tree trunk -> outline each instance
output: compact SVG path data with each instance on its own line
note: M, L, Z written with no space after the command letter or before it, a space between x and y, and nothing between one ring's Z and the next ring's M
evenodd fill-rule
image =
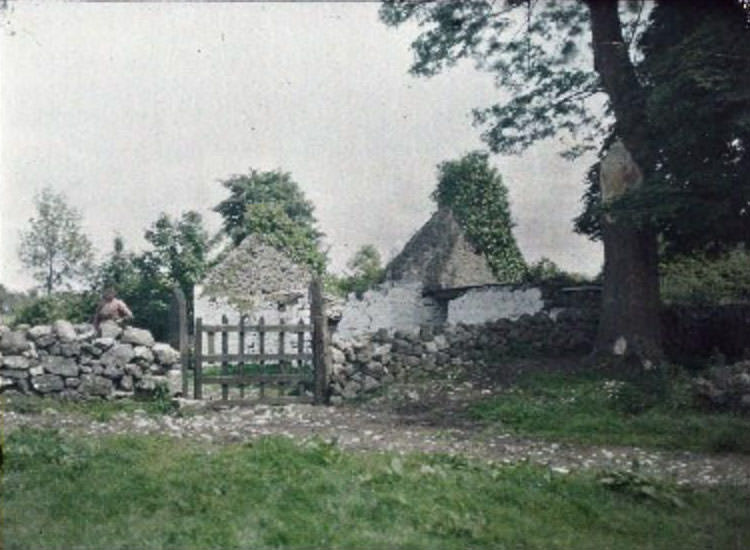
M659 361L662 357L659 311L659 295L657 233L652 227L636 224L633 220L616 214L606 215L602 222L602 234L605 260L603 278L601 319L594 351L605 355L635 354L643 361ZM595 67L609 96L616 120L616 132L635 161L630 159L630 170L638 173L638 183L632 180L610 193L612 200L638 186L642 180L641 173L650 173L654 156L649 149L647 137L648 127L645 115L645 95L638 81L623 38L616 0L586 0L591 14L592 38ZM608 183L602 178L603 193Z
M656 361L662 358L659 311L658 265L657 242L652 230L637 228L627 223L602 220L602 234L605 256L601 315L594 352L605 356L618 355L635 355L643 360Z

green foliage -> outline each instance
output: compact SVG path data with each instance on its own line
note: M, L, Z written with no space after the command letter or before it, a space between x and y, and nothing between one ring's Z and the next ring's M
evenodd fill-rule
M263 240L269 244L287 253L293 261L311 267L316 273L322 273L325 268L326 260L325 254L320 251L318 241L319 233L311 226L295 222L286 212L282 205L275 203L261 203L257 204L249 204L246 209L245 221L243 227L247 234L254 234L262 236Z
M207 257L209 250L209 240L200 215L193 211L187 211L175 220L163 213L145 232L145 238L153 247L139 255L126 251L123 240L119 237L114 240L113 250L105 261L99 266L95 286L98 291L108 287L114 287L120 298L128 304L134 315L133 323L150 330L157 340L165 340L168 335L168 311L173 287L180 286L186 297L188 318L192 318L193 298L193 287L203 276L207 267Z
M485 421L503 431L511 430L521 436L535 436L585 444L632 445L669 449L713 452L721 450L722 443L731 439L731 451L750 454L750 420L729 414L706 413L693 408L689 380L682 376L666 376L665 369L655 369L641 378L609 378L602 374L562 375L558 374L528 375L500 394L475 403L468 412L472 418Z
M23 299L15 310L13 317L13 324L27 324L31 325L48 324L60 319L68 320L74 323L86 323L91 322L99 296L92 292L57 292L50 295L42 296L33 296Z
M417 22L424 31L412 44L415 60L411 70L415 75L432 76L464 59L472 59L478 68L493 73L499 88L508 92L509 98L506 102L474 110L475 123L483 128L483 138L494 152L519 153L537 141L552 137L561 132L569 133L577 144L568 153L577 155L592 147L602 130L600 120L586 99L601 91L598 77L585 63L585 47L589 26L587 9L582 3L545 1L530 3L518 0L511 0L499 5L495 2L482 0L450 0L442 2L411 2L395 0L384 0L380 10L381 19L388 25L398 25L410 20Z
M742 491L718 487L706 492L694 492L652 482L616 478L614 484L578 474L560 475L526 465L506 466L470 460L462 456L349 453L318 439L301 445L282 438L266 438L243 444L207 448L188 441L154 437L75 438L50 431L16 430L5 441L6 465L3 482L3 531L5 548L101 548L104 539L111 548L245 549L250 548L403 548L444 550L458 548L692 548L745 546L750 536ZM680 509L659 498L644 498L643 491L630 491L648 485L658 489L657 495L675 496L687 505Z
M204 229L201 215L194 211L189 211L182 214L179 219L173 219L162 213L157 220L144 234L145 239L152 245L153 249L147 252L144 257L144 261L154 265L154 271L166 279L179 285L188 297L192 295L192 288L205 274L209 244L208 232Z
M611 206L621 216L655 228L662 234L665 253L684 253L697 249L715 251L738 242L747 242L750 235L750 181L746 176L750 168L750 42L747 38L748 3L731 0L695 1L687 11L677 2L656 2L652 10L644 12L642 3L620 3L619 20L627 49L627 63L635 65L638 90L618 90L619 95L640 96L633 103L623 102L617 125L638 121L638 151L633 151L647 179L642 187ZM423 31L411 45L415 55L413 74L431 76L465 59L473 59L480 69L491 72L509 100L475 112L476 123L484 129L483 138L494 152L517 153L536 142L563 133L572 134L574 144L568 152L570 157L614 138L614 128L609 127L610 118L599 115L600 102L587 99L604 90L592 64L590 11L584 2L527 2L511 0L499 4L486 0L431 2L383 1L380 12L382 21L392 26L415 21ZM586 209L575 225L579 231L598 239L601 207L597 170L592 168L585 198ZM612 112L610 101L604 107L607 116Z
M648 25L640 41L644 58L638 68L646 95L646 117L649 123L648 141L655 154L655 165L639 193L630 193L615 205L618 212L655 225L660 230L662 254L666 256L683 255L695 250L716 253L749 240L750 226L747 205L750 200L750 181L745 177L750 167L750 92L750 68L745 60L750 56L750 46L740 4L731 0L713 2L697 2L690 11L668 2L659 2L651 12ZM588 173L583 213L576 219L576 230L595 239L600 238L599 218L602 211L597 164ZM611 136L604 144L605 148L613 140Z
M288 173L278 171L263 172L252 169L248 175L235 175L221 183L230 193L230 197L221 202L214 210L223 217L223 230L236 246L247 236L251 234L261 235L268 243L285 251L296 261L309 265L317 272L323 273L326 261L325 254L320 251L320 241L322 234L315 227L316 221L313 215L314 207L305 197L298 185Z
M600 483L612 490L626 494L641 499L649 499L660 503L674 506L678 508L684 508L686 505L683 499L678 496L677 492L673 486L669 486L636 472L626 471L613 471L604 473L599 479Z
M714 258L699 253L688 256L677 256L661 262L660 269L661 297L664 302L670 304L717 305L750 301L750 254L742 248L738 248Z
M488 154L480 152L473 152L456 161L448 161L439 165L439 178L437 187L432 196L439 206L451 209L458 223L462 227L471 243L487 257L488 262L494 273L501 282L519 282L526 271L525 263L512 233L513 223L511 219L507 190L498 171L489 165Z
M88 237L81 231L81 217L79 212L68 205L63 194L54 192L51 188L47 187L35 198L36 216L29 219L29 229L22 231L19 255L23 265L33 270L33 276L41 285L48 295L54 290L62 286L70 286L71 282L82 279L89 275L93 258L93 249Z
M368 244L361 247L352 257L347 264L352 273L350 275L339 278L335 281L336 293L343 296L353 293L361 297L365 292L381 282L384 276L384 270L379 252L373 245Z

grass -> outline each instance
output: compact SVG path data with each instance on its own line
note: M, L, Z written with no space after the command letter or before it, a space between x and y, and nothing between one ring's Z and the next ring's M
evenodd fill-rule
M602 375L588 374L565 375L548 373L527 376L502 393L472 404L468 413L471 417L503 430L510 430L520 435L538 436L543 438L589 444L633 445L665 449L713 452L734 452L750 454L750 418L727 413L710 413L691 408L688 387L684 381L671 381L654 395L628 382L606 379Z
M748 493L727 487L699 493L655 484L649 493L675 494L683 504L647 497L647 493L623 490L623 482L604 484L592 476L558 474L530 466L499 466L439 455L352 454L320 441L303 445L277 438L263 439L252 444L211 447L146 436L75 439L50 431L16 431L7 438L5 472L2 486L4 547L8 549L220 549L303 548L388 549L523 548L528 549L747 548L750 544Z
M170 413L176 410L172 401L167 395L158 395L152 399L135 400L129 399L106 400L102 399L80 400L66 400L51 398L44 398L32 395L16 395L12 397L3 396L0 403L4 411L12 411L25 414L40 414L44 412L74 413L87 416L96 421L105 422L111 420L115 415L123 413L132 413L139 409L152 416Z

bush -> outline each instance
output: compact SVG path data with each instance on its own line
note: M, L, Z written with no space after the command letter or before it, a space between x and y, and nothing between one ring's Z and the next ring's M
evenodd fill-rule
M66 319L76 323L90 322L95 314L98 298L93 292L61 292L45 296L28 298L15 310L14 319L14 324L27 324L32 325L49 324L59 319Z
M750 302L750 253L741 247L716 258L710 258L704 255L679 256L660 264L661 284L661 295L664 302L670 304L713 305L742 302Z

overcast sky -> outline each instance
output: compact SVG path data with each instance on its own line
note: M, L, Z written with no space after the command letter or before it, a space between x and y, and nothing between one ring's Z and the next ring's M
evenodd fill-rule
M47 185L66 194L68 201L82 212L84 228L101 256L109 251L115 234L123 235L129 248L143 248L143 231L163 212L176 216L190 208L200 211L212 231L218 229L220 219L210 209L226 196L218 181L250 169L289 171L313 203L321 230L325 233L333 268L340 271L357 247L373 242L386 258L398 251L435 209L428 196L436 184L436 164L483 146L469 116L473 107L490 105L500 98L490 75L478 72L468 63L427 80L408 75L412 54L408 46L418 33L417 27L388 28L377 19L378 3L78 4L11 2L3 16L0 59L0 283L18 290L34 284L17 259L18 235L33 214L33 196ZM572 218L579 212L583 178L591 158L570 163L556 156L560 142L546 142L521 157L492 156L509 189L516 239L529 262L547 256L568 270L594 275L601 267L601 247L572 233Z

